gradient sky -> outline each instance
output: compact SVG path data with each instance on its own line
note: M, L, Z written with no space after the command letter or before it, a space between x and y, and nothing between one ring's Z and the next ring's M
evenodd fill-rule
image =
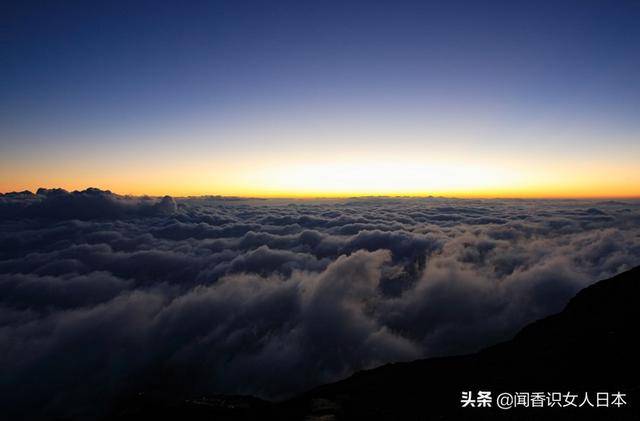
M464 196L571 197L640 196L640 1L251 1L169 2L13 1L0 4L0 192L53 186L74 189L94 186L131 194L220 194L264 196L338 196L358 194L438 194Z

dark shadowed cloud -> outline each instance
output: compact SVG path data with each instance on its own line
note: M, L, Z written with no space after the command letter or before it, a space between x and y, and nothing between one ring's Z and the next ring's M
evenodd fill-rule
M640 202L628 202L417 199L368 199L301 201L144 198L121 196L91 188L80 192L50 190L0 195L0 399L8 415L90 415L105 411L113 400L133 392L151 390L178 393L246 393L277 399L385 362L471 351L510 336L526 323L561 309L576 290L640 263Z

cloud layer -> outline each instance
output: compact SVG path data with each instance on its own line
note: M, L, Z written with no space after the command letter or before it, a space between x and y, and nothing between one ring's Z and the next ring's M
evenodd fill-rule
M106 411L114 400L133 392L151 390L170 393L244 393L277 399L385 362L466 352L508 337L525 323L561 309L575 292L590 283L640 264L640 202L524 201L383 198L312 201L144 198L125 197L94 189L79 192L47 190L0 195L0 403L12 415L89 415Z

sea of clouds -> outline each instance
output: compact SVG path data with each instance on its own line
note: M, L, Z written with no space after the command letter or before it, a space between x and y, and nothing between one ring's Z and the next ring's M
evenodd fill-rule
M250 200L216 197L174 199L120 196L96 189L74 192L40 189L36 195L28 192L0 194L0 404L8 415L93 415L106 412L117 399L142 391L179 394L242 393L278 399L386 362L468 352L510 337L526 323L557 311L582 287L640 264L640 201L464 200L437 198L363 198L339 200Z

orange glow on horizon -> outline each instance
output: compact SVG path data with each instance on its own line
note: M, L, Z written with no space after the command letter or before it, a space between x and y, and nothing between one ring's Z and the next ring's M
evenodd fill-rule
M227 192L186 189L138 188L134 189L124 186L86 184L56 185L41 184L34 187L3 188L2 193L28 190L34 192L39 188L62 188L69 191L82 190L92 187L110 191L120 195L161 197L167 195L179 198L214 196L265 199L337 199L373 197L418 198L435 197L457 199L559 199L640 199L640 193L624 189L614 190L609 189L607 193L588 191L581 192L559 190L552 192L540 190L529 190L525 191L511 190L445 191L410 191L402 192L358 191L337 193L328 191L291 192L283 191L273 191L267 192L249 189L235 192L231 191Z
M390 190L355 190L343 189L338 191L326 190L317 190L265 188L261 189L249 186L232 188L208 188L202 185L192 185L176 183L172 185L156 185L139 182L109 182L68 182L36 183L13 185L0 183L0 192L29 190L34 192L39 188L63 188L69 191L78 190L94 187L123 195L144 196L161 196L168 195L176 197L201 196L212 196L216 195L255 198L310 199L337 199L353 197L438 197L468 199L490 199L494 198L511 199L640 199L639 184L611 186L574 186L570 188L563 186L531 186L500 188L411 190L404 189Z
M69 190L80 190L90 187L107 189L120 194L161 196L166 194L178 197L212 195L266 198L340 198L362 196L433 196L467 198L538 198L542 199L563 198L640 198L640 170L631 159L627 162L621 160L614 165L596 160L569 164L559 159L550 162L530 156L527 160L511 157L479 157L473 160L459 158L454 160L432 154L427 160L421 157L365 155L344 154L340 159L317 156L305 156L293 161L276 154L249 158L236 162L225 157L216 159L190 157L182 161L154 160L144 161L144 165L134 157L114 161L64 162L46 165L33 165L34 170L27 173L11 163L0 168L0 191L5 192L59 187Z

